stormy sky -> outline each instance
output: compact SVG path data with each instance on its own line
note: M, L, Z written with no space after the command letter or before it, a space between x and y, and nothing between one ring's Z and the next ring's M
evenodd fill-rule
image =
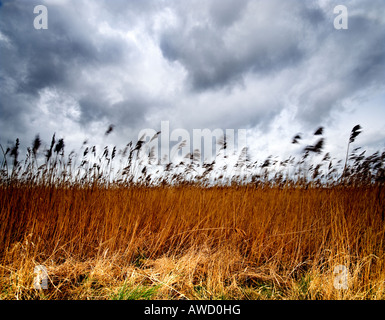
M348 29L335 30L333 22L337 15L333 11L342 1L322 0L307 1L293 0L160 0L148 1L126 0L11 0L0 0L0 143L6 147L19 138L22 145L30 145L37 133L48 144L53 133L66 141L66 152L80 148L84 140L101 146L111 144L122 147L131 140L136 140L140 131L145 128L160 129L161 121L169 121L171 129L247 129L247 144L252 154L259 158L272 154L296 153L301 147L290 143L294 134L301 133L305 142L314 140L312 135L319 126L324 126L326 149L338 157L343 157L351 128L358 123L363 127L363 132L356 143L371 152L385 148L385 4L382 0L361 0L343 1L348 10ZM48 12L48 29L34 29L34 7L38 5L46 5ZM115 129L106 137L105 132L111 123Z

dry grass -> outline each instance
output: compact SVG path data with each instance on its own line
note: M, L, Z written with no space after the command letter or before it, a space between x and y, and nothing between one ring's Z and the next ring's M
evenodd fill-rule
M361 128L358 124L352 130L348 144L345 162L331 157L329 153L321 154L324 146L323 127L318 128L314 134L317 140L311 145L302 146L302 156L297 160L292 156L282 162L271 156L261 162L250 160L244 148L235 163L223 164L225 157L219 152L215 162L200 164L198 150L178 164L158 165L146 148L147 142L140 140L135 144L131 142L122 150L104 148L101 154L93 146L82 145L80 156L71 151L66 160L64 154L65 140L53 137L49 147L39 153L42 142L37 135L24 161L19 161L20 143L17 138L15 145L1 149L0 188L0 299L385 299L384 237L385 233L384 183L385 179L385 151L368 156L357 147L349 154L350 147L360 133ZM48 289L34 290L34 268L39 265L45 266L48 274ZM342 275L333 273L340 264L348 270L345 289L336 288L336 280ZM302 137L298 133L291 142L299 145ZM114 129L111 125L106 132L106 136Z
M255 185L205 188L192 186L176 187L138 187L66 186L22 184L0 185L0 299L385 299L385 283L384 246L385 232L383 199L385 192L379 184L360 187L306 188L284 187L256 188ZM33 289L34 269L35 265L45 265L49 276L49 287L45 290ZM333 269L337 265L345 265L349 270L348 289L335 289Z

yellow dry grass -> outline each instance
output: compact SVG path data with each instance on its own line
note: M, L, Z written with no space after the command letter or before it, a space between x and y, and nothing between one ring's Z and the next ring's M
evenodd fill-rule
M384 241L385 237L384 210L379 199L384 199L385 193L379 186L318 188L256 188L252 186L241 186L204 188L191 186L177 187L68 187L12 185L0 187L0 298L5 299L385 299ZM48 289L36 290L33 286L35 265L46 266L48 274ZM348 270L347 289L336 289L334 267L343 264Z

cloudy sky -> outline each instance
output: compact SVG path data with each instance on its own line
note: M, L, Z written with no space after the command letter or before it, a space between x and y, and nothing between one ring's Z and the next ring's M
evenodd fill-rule
M338 157L343 157L351 128L359 123L364 130L355 143L371 151L382 150L385 146L385 6L384 0L319 1L281 0L160 0L148 1L126 0L1 0L0 13L0 144L10 146L18 136L22 145L30 145L36 133L48 144L53 134L65 140L67 152L78 149L86 138L90 144L124 146L128 141L137 139L139 131L145 128L159 130L161 121L169 121L171 129L247 129L247 144L252 155L261 158L269 154L297 153L301 146L290 144L293 136L301 131L305 143L314 141L312 134L320 125L325 128L326 149ZM348 30L336 30L333 23L337 15L332 10L342 2L348 8ZM48 8L48 29L35 30L34 25L34 7L41 4ZM104 134L110 124L114 125L114 131L108 136Z

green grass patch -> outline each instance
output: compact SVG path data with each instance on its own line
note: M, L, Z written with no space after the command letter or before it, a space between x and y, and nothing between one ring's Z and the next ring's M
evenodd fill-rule
M112 300L149 300L153 299L157 292L160 287L160 285L154 286L145 286L141 284L135 285L127 283L124 283L119 289L117 293L113 294L111 297Z

